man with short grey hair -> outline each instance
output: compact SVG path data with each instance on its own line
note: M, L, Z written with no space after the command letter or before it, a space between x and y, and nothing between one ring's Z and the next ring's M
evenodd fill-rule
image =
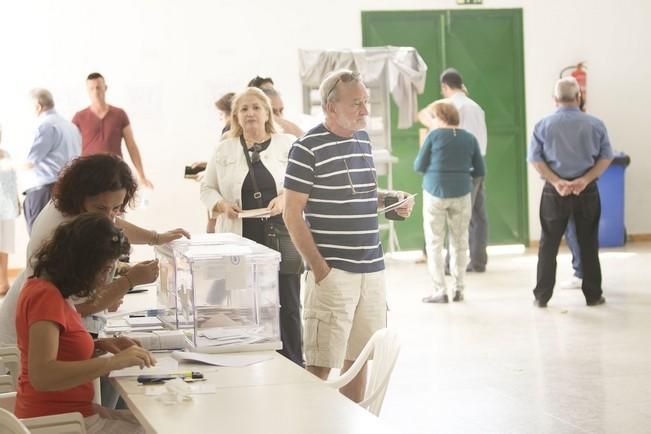
M555 283L556 259L561 239L570 218L574 219L583 269L582 289L588 306L596 306L604 303L601 271L598 253L598 234L601 209L599 194L596 180L608 167L613 157L612 149L604 122L579 110L580 90L575 78L563 78L556 83L554 96L558 109L538 122L534 128L529 150L528 160L546 182L542 194L540 206L541 236L538 253L537 282L534 292L534 306L544 308L552 296Z
M377 208L383 207L385 197L391 195L403 197L405 193L379 191L369 135L365 131L368 114L368 91L359 74L348 70L340 70L332 73L321 83L320 92L325 121L308 132L294 144L290 152L284 184L285 203L283 216L292 239L308 266L304 307L304 344L307 369L321 378L326 379L331 368L349 369L375 331L385 327L387 311L385 289L383 252L379 235ZM342 393L356 402L362 401L367 373L364 367L352 382L342 389ZM397 211L400 216L408 218L414 203L409 199Z
M51 198L51 188L57 179L60 171L68 162L80 155L81 149L81 137L77 128L70 122L58 114L54 108L54 101L51 93L46 89L34 89L31 94L38 119L35 135L27 157L27 169L25 197L23 205L25 218L30 236L33 223L40 212Z

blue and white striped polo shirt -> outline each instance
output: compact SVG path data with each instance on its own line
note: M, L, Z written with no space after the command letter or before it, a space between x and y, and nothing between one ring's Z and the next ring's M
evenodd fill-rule
M294 143L290 151L284 185L286 189L310 195L305 210L305 216L318 249L330 267L356 273L376 272L384 269L383 252L379 237L377 209L377 185L370 140L367 132L359 131L351 138L340 137L327 130L324 125L320 124Z

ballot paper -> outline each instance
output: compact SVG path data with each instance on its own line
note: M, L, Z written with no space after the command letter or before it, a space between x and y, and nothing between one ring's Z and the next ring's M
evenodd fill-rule
M238 218L242 219L247 218L265 218L270 217L270 210L266 208L258 208L256 209L252 209L240 211L238 214Z
M217 346L241 344L250 344L264 341L268 339L255 333L261 332L261 328L215 328L211 329L206 329L199 332L199 336L210 340L210 346Z
M156 365L150 368L141 368L138 366L134 366L118 370L110 371L109 377L115 378L116 377L123 377L143 375L170 375L178 371L178 361L174 358L167 356L156 359ZM112 355L108 357L113 357Z
M381 214L395 209L400 207L408 201L414 198L417 194L416 192L415 194L409 195L404 198L403 199L383 208L378 210L378 214Z
M260 355L239 354L235 355L227 354L207 354L191 352L178 351L174 351L171 356L178 361L188 361L204 363L216 366L229 367L243 367L273 359L272 356Z

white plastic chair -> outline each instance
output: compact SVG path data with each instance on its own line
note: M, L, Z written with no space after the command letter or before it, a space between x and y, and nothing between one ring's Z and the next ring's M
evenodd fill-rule
M14 413L16 392L9 392L7 393L0 393L0 408L4 409L12 413Z
M399 340L397 334L391 330L385 328L377 331L373 335L351 367L339 377L325 381L329 386L334 388L339 389L349 383L360 371L371 355L373 355L373 359L369 367L370 371L367 382L364 399L358 404L377 416L379 415L391 375L396 363L400 350Z
M20 370L20 354L18 348L15 346L4 346L0 348L0 357L4 365L7 369L12 377L15 385L16 385ZM6 372L2 372L3 374Z
M8 375L0 375L0 393L14 392L16 390L15 387L12 376Z
M10 412L0 407L0 432L10 434L30 434L30 432L24 424Z
M78 412L22 419L18 419L13 415L16 393L0 393L0 409L10 413L13 418L19 421L26 431L9 431L11 434L27 432L33 434L86 434L85 424L83 416ZM0 415L0 433L5 433L9 429L14 429L10 426L5 424L7 418Z

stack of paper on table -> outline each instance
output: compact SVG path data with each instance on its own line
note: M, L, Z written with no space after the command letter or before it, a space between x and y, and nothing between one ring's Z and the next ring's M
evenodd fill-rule
M235 355L215 354L207 354L191 352L175 351L171 354L173 358L179 361L186 361L199 362L216 366L231 367L243 367L258 363L272 359L272 356L262 355L263 356L257 355L239 354Z
M149 332L133 331L126 334L126 336L139 341L143 348L150 350L166 350L181 349L185 347L186 341L185 333L181 330L159 330Z
M254 333L260 330L254 329L228 328L215 328L213 329L206 329L199 332L199 336L210 340L210 345L213 346L240 344L249 344L264 341L267 339Z

